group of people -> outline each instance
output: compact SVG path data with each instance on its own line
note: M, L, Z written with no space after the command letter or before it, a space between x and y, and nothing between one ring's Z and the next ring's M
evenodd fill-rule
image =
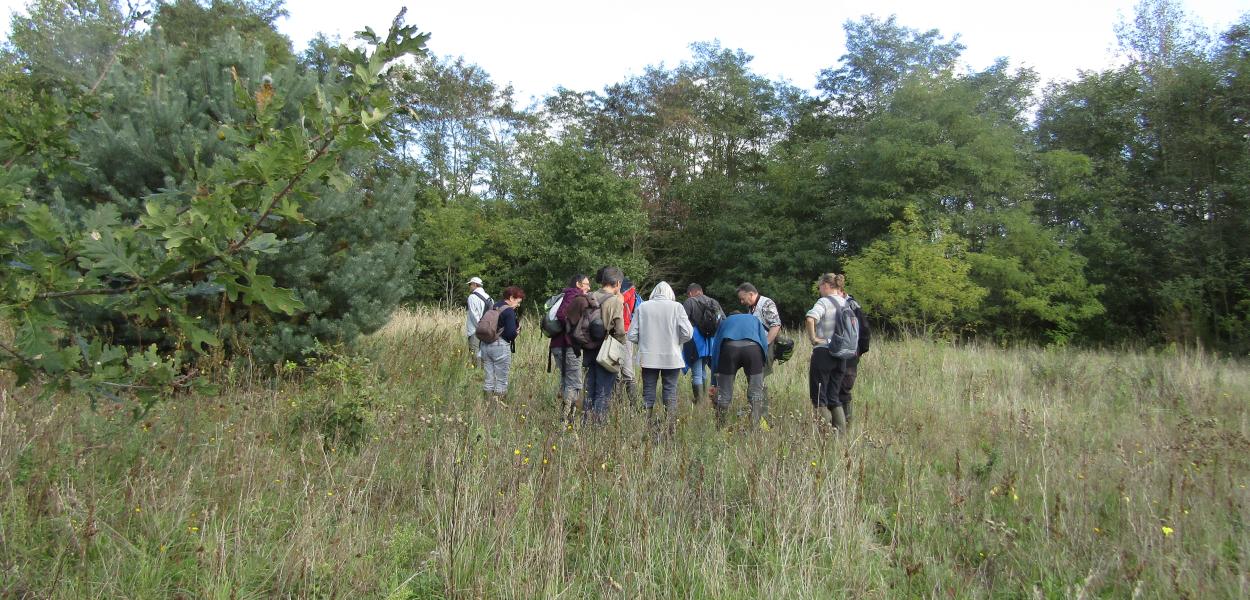
M747 282L737 287L737 297L744 309L729 314L695 282L687 285L687 298L679 303L671 286L663 281L656 284L645 301L618 267L603 267L593 278L580 273L571 277L562 292L552 297L544 308L543 331L550 338L548 370L554 365L559 374L557 397L565 423L573 424L580 408L582 422L600 425L607 421L612 400L621 396L636 404L635 360L642 371L642 406L647 412L650 433L658 438L673 433L676 424L679 376L689 370L694 403L710 397L719 427L727 425L737 371L745 372L752 427L765 423L768 401L766 382L780 351L786 357L794 342L780 335L782 323L776 303ZM805 316L805 331L813 346L809 367L809 392L815 420L845 432L851 418L851 391L857 375L859 357L868 351L870 334L860 306L846 293L844 275L829 273L818 278L819 297ZM489 400L505 403L512 356L521 327L517 311L525 297L524 289L513 285L504 289L500 300L491 299L479 277L470 278L465 329L471 358L484 372L483 395ZM853 328L855 333L848 351L846 333Z

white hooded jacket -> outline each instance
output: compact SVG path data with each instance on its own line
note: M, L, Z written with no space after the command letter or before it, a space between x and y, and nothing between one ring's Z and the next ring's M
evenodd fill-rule
M685 366L681 346L693 336L693 327L682 305L675 301L675 295L670 285L662 281L656 285L647 301L642 303L634 314L627 338L634 343L641 367L653 369L676 369Z

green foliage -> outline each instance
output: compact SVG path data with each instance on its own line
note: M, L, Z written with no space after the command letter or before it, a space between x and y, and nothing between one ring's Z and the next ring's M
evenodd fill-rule
M374 422L373 411L377 394L377 376L370 360L365 356L347 352L341 347L329 347L315 343L306 362L311 372L309 390L292 403L293 410L290 419L291 430L296 441L305 433L314 433L318 435L326 449L355 451L366 441Z
M603 265L616 265L636 281L644 281L649 271L646 259L635 250L637 240L646 232L647 224L636 189L631 182L611 172L601 154L583 147L577 135L569 135L564 141L549 148L543 161L538 166L531 214L539 215L539 227L546 239L531 240L534 278L547 289L559 289L574 272L591 272Z
M218 38L233 32L242 38L261 45L269 67L291 64L293 57L290 41L275 30L278 19L289 16L282 0L161 0L151 23L171 45L196 49L209 46Z
M972 324L987 290L974 282L970 276L972 265L967 257L965 241L955 234L941 229L930 229L922 223L914 209L905 208L903 221L892 224L890 235L871 244L860 254L848 260L845 265L849 285L867 312L908 329L919 330L932 327L940 332Z
M1033 337L1056 343L1068 342L1081 324L1104 313L1104 308L1097 298L1103 286L1089 284L1084 277L1085 258L1059 243L1054 232L1039 225L1023 210L1013 210L996 215L1002 227L1001 234L986 240L982 251L968 254L972 280L989 292L983 303L977 320L988 327L988 332L1000 337Z
M352 51L353 71L339 86L324 86L315 94L299 94L282 87L283 79L240 76L238 68L210 70L212 85L229 91L222 111L200 105L199 122L217 121L215 129L180 138L160 184L113 187L101 198L101 187L72 185L96 177L109 181L109 165L87 163L85 176L79 163L53 162L46 185L36 185L35 172L25 164L44 164L50 157L28 154L45 143L17 138L3 146L5 170L0 178L0 209L5 225L0 260L5 263L0 319L15 326L13 346L4 345L4 365L26 378L35 372L53 376L57 383L109 396L134 393L152 395L190 382L189 352L202 352L221 343L204 320L211 310L227 303L266 313L295 314L307 307L291 290L276 286L275 278L259 270L262 257L280 252L293 239L286 224L307 222L303 209L318 186L343 187L342 157L354 148L369 148L379 133L375 127L392 109L387 97L384 70L391 61L422 50L426 36L397 20L384 41L371 31L361 32L374 51ZM68 115L82 136L71 140L77 149L89 147L93 132L128 126L124 115L116 121L74 111L73 103L49 108L9 106L5 109ZM148 93L154 104L168 91L187 103L187 90L163 90L159 73ZM30 128L12 128L5 133L16 138ZM299 120L284 120L287 111L300 114ZM219 151L202 151L219 144Z

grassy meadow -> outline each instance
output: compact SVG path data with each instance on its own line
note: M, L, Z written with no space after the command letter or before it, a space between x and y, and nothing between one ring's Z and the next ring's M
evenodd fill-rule
M480 372L467 367L459 313L401 311L384 330L308 370L220 369L221 396L187 396L161 404L134 422L130 406L101 405L93 412L82 397L42 400L7 383L0 401L0 597L9 598L877 598L1250 598L1250 367L1197 352L1120 353L962 346L915 339L879 341L861 363L853 426L843 438L813 430L806 393L808 345L769 378L770 430L750 432L743 420L719 432L707 401L691 408L689 378L681 379L681 414L675 440L644 444L641 413L619 403L607 428L566 430L559 425L555 375L546 373L546 342L530 322L515 355L508 407L482 403Z

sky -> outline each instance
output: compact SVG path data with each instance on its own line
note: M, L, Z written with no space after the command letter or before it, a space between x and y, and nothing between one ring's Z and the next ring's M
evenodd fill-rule
M835 66L845 50L843 24L869 13L882 19L895 14L900 25L923 31L937 28L947 41L956 35L966 47L962 58L969 69L985 69L998 57L1007 57L1012 65L1033 67L1044 81L1075 78L1080 70L1100 70L1117 63L1115 25L1131 18L1136 0L1056 0L1025 2L1006 0L875 0L871 2L840 0L635 0L629 3L586 0L441 0L434 2L390 0L286 0L290 16L279 21L278 29L291 38L297 51L319 32L349 41L355 31L369 25L382 34L402 6L408 5L407 22L432 35L428 47L438 56L461 56L483 68L497 84L512 84L521 106L560 87L591 92L641 73L650 65L675 66L691 57L690 43L717 40L727 49L741 49L755 58L749 65L758 74L813 91L820 70ZM1195 20L1218 35L1250 11L1250 0L1183 0L1184 9ZM23 7L26 0L0 0L0 16Z

